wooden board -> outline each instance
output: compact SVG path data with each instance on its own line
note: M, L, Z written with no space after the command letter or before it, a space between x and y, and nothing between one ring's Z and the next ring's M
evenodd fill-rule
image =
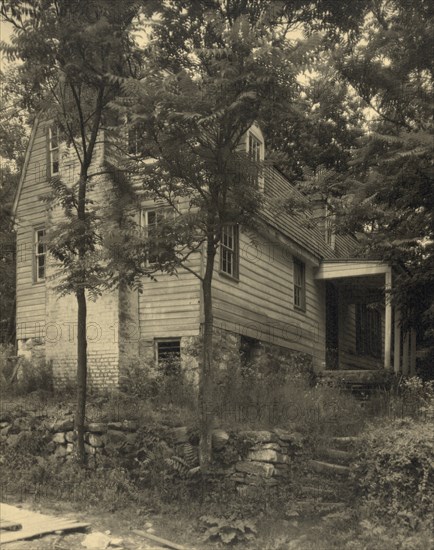
M15 541L28 539L55 532L60 531L82 530L88 528L90 524L60 517L46 515L18 508L4 503L0 503L0 520L17 524L21 524L22 528L17 531L0 531L0 545Z

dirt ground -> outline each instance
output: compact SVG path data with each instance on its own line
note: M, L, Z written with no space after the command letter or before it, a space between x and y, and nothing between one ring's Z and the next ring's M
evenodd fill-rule
M55 515L90 523L90 527L87 531L55 534L46 535L36 539L13 542L1 546L7 550L84 550L82 543L90 533L98 533L106 535L103 539L109 539L114 542L107 548L122 550L161 550L162 546L133 533L133 529L146 530L150 528L154 530L154 535L165 538L169 538L169 534L162 531L160 526L164 524L163 518L159 516L144 519L141 526L140 518L129 519L121 514L100 513L96 514L82 513L75 511L66 503L45 503L41 506L31 502L20 503L9 501L9 504L49 515ZM175 540L171 534L171 541L184 546L189 550L201 550L199 546L192 546L190 542L184 540ZM104 543L101 548L105 548Z

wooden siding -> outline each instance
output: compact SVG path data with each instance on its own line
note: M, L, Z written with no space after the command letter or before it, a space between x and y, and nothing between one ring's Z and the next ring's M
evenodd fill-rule
M216 261L216 269L213 286L215 323L217 327L255 338L264 342L303 352L313 356L317 364L323 363L325 355L325 309L324 284L314 281L312 264L306 263L306 311L297 310L294 306L293 287L293 256L290 251L263 238L252 244L247 235L240 232L240 258L239 281L233 280L219 272L219 256Z
M146 277L142 280L143 291L139 296L139 313L140 339L146 341L156 338L195 336L199 334L200 322L200 311L201 291L199 279L192 273L186 270L180 269L177 275L172 275L161 273L155 274L156 281ZM200 275L202 268L202 254L199 252L192 255L188 263L188 267ZM141 208L151 210L161 204L150 201L144 201ZM178 206L182 210L187 208L188 200Z
M45 324L45 308L46 290L45 283L33 283L33 257L34 253L33 244L34 227L44 226L46 222L46 207L39 197L50 191L46 174L47 148L45 125L39 124L34 130L34 139L30 146L27 169L23 175L23 180L20 194L17 198L16 217L17 247L17 306L16 310L17 338L34 338L43 337Z

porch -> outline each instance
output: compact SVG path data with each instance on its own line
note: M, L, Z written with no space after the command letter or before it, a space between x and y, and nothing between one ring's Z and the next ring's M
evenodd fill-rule
M383 262L351 259L345 260L325 260L318 269L315 275L316 280L324 282L326 297L326 346L325 369L328 374L348 378L353 378L367 384L370 379L374 382L387 373L414 375L416 368L416 335L414 330L404 332L401 327L401 317L399 308L392 305L388 296L393 284L393 269Z

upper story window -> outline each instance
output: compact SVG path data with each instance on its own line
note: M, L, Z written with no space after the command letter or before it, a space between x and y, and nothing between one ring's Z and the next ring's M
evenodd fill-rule
M146 238L148 239L149 245L149 250L147 254L147 265L153 264L157 261L158 257L158 251L157 232L158 222L160 215L157 210L141 210L141 215L140 226L144 229Z
M48 138L49 160L49 174L51 178L59 174L60 165L59 160L59 130L57 126L50 126L48 133Z
M46 267L46 254L45 233L45 229L41 228L34 230L34 283L41 282L45 281Z
M223 227L222 232L220 246L220 271L236 279L239 277L239 229L237 225L230 224Z
M295 307L304 311L306 308L306 291L305 268L305 264L301 261L295 258L293 263L294 267L294 305Z
M143 124L138 123L128 129L128 154L135 156L143 155L145 151L144 129Z

